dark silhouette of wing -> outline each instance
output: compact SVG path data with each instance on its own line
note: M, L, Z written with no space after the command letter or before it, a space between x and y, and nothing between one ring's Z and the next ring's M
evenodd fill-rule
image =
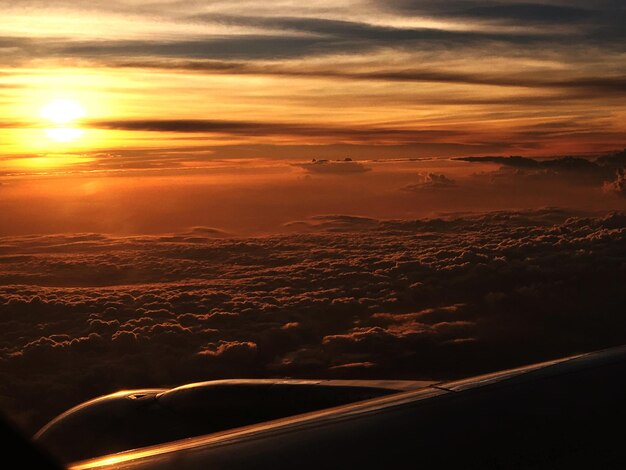
M626 468L626 450L623 445L623 429L626 410L626 348L622 347L449 383L399 383L395 386L362 382L329 383L304 381L301 390L296 381L285 381L283 389L277 381L225 381L221 385L199 384L154 395L170 398L157 405L187 416L218 409L219 401L210 406L199 406L210 397L222 396L227 404L224 416L248 399L252 400L234 422L239 427L176 440L76 463L72 469L191 469L360 468L396 468L406 461L411 469L431 466L485 469ZM264 404L274 403L274 414L253 411ZM289 404L283 409L302 414L280 417L281 403ZM241 417L251 410L255 424L248 424ZM54 429L53 425L41 431L38 438L44 445L46 433ZM303 393L302 406L297 407L299 390ZM333 403L332 396L347 403ZM124 398L137 401L144 397Z

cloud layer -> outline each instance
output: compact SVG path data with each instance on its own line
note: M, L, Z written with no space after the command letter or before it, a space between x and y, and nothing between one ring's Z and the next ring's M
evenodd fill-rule
M111 237L95 234L6 237L0 240L0 314L4 325L0 335L0 406L32 431L61 410L94 396L122 388L164 386L223 377L340 377L449 378L478 373L625 342L626 320L622 314L626 276L626 215L581 216L565 210L548 209L528 212L502 212L420 220L384 220L346 216L322 216L290 225L291 234L248 239L216 238L214 230L198 228L186 234L157 237Z

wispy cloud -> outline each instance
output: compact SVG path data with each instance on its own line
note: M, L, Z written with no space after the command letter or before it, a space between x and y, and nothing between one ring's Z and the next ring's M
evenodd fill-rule
M622 58L624 51L624 6L618 1L570 2L546 0L529 2L457 0L450 2L395 0L389 2L358 0L340 4L326 1L307 6L285 1L278 3L247 2L244 9L239 2L110 2L103 6L85 2L29 2L2 5L12 20L0 42L6 58L0 84L15 100L25 102L31 86L58 94L59 82L47 86L38 74L43 70L86 70L104 75L99 85L108 100L118 103L119 116L93 117L102 127L134 131L139 142L143 132L207 133L254 137L259 145L288 134L302 137L302 144L318 143L323 133L345 144L348 133L359 143L384 141L385 145L433 144L438 135L442 144L494 146L499 154L516 144L519 149L546 154L598 152L621 147L625 131L623 124L626 72ZM25 121L6 100L5 122ZM559 129L550 126L565 119L577 124ZM17 79L26 89L11 89ZM114 27L131 22L136 28Z
M374 142L386 140L412 142L436 139L444 139L458 134L451 130L432 130L406 129L366 126L359 128L332 126L314 126L305 124L266 122L210 120L192 120L181 119L177 120L136 120L114 121L95 121L89 122L89 126L118 130L160 132L218 134L246 136L267 136L318 137L335 141L350 140L370 141Z

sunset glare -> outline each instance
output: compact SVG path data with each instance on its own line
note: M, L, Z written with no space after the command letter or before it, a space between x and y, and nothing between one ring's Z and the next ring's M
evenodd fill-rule
M68 99L57 99L52 101L41 108L40 113L41 117L50 121L56 124L67 124L84 117L86 114L85 110L79 102Z

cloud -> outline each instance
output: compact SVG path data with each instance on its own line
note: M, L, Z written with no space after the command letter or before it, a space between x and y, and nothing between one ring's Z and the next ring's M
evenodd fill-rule
M596 163L605 168L619 169L626 167L626 148L620 152L614 152L597 158Z
M290 123L212 120L204 119L179 119L175 120L135 120L113 121L90 121L89 126L98 128L133 131L168 132L185 134L190 133L214 134L236 136L286 136L284 137L319 139L336 143L340 141L384 142L388 141L399 142L420 142L424 140L439 139L457 135L456 131L432 129L408 129L380 127L371 126L359 128L335 126L330 125L325 126ZM346 162L341 168L364 168L360 164L353 162ZM324 161L320 160L318 164L321 170ZM334 163L330 163L325 169L331 168ZM307 168L311 168L314 164L308 164ZM339 168L338 164L333 168Z
M364 173L372 170L371 168L361 163L354 161L349 158L342 160L335 160L335 161L320 159L322 160L313 159L313 161L309 163L297 164L295 165L305 170L306 172L316 174L329 174L340 175Z
M429 173L420 174L418 182L403 187L402 189L406 191L416 192L427 190L445 190L453 188L456 186L456 182L443 174L428 172Z
M600 166L589 159L573 157L563 157L555 159L543 160L539 160L527 157L513 156L507 157L493 156L487 157L464 157L458 158L458 160L471 162L486 163L495 163L519 169L545 169L586 173L599 171Z
M585 215L558 209L453 215L434 219L386 220L341 215L321 216L302 222L295 232L259 238L214 238L212 232L159 236L112 237L95 234L5 237L0 242L0 306L3 328L0 338L0 406L31 431L56 414L88 398L123 388L169 386L211 378L277 376L375 378L459 377L625 342L626 323L620 308L626 300L623 288L626 265L626 214Z
M613 193L622 196L626 196L626 172L622 169L617 171L616 175L615 180L609 182L605 182L603 186L603 190L608 193Z
M398 27L341 19L334 19L315 17L264 16L250 17L242 15L234 16L225 16L209 14L196 16L190 19L201 20L206 22L261 27L271 30L280 30L286 33L306 33L321 41L332 38L336 40L343 40L345 46L349 47L356 44L345 41L350 40L360 41L364 48L387 45L400 45L407 42L428 41L471 41L475 40L530 41L537 40L536 36L521 33L513 34L499 34L488 31L458 31L421 27ZM327 42L328 47L333 43Z
M512 21L522 21L536 23L557 23L578 22L592 18L596 12L590 9L575 7L571 6L540 3L501 3L503 4L491 5L475 6L462 10L457 11L452 15L489 20Z
M606 51L624 49L618 44L624 40L626 34L622 26L626 17L626 12L621 3L611 0L590 3L580 0L573 1L547 0L528 2L509 0L494 2L486 2L479 0L457 0L443 3L430 0L394 0L387 2L372 1L372 5L384 11L419 18L431 18L441 21L461 22L465 24L470 24L479 29L494 30L501 28L509 28L513 31L519 30L530 31L543 35L548 27L553 32L552 39L545 38L545 45L551 48L558 42L558 37L562 34L578 39L571 44L578 46L582 44L598 46Z
M211 227L204 227L198 226L200 227L192 227L190 234L193 235L198 235L202 237L210 237L221 238L231 236L228 232L223 231L223 230Z
M69 40L61 37L6 36L0 39L0 47L15 49L14 57L31 58L51 57L106 60L110 58L163 58L223 60L279 60L373 52L391 48L401 51L418 51L447 50L451 47L476 48L498 45L522 48L552 47L568 49L572 36L591 45L614 45L621 36L619 26L624 17L623 9L613 6L586 8L554 4L504 3L489 5L478 2L447 2L443 8L440 3L399 1L386 3L375 2L373 8L390 10L400 17L410 11L416 14L450 21L471 20L512 24L517 28L505 29L482 25L464 30L456 28L396 26L392 24L377 24L356 18L347 11L336 11L322 15L303 14L303 9L286 9L284 17L255 11L252 7L247 14L227 12L219 8L198 15L192 7L181 8L176 20L180 24L198 28L197 24L236 28L234 33L182 35L163 35L155 37L92 39L86 38ZM147 14L169 16L167 5L160 5L159 9L139 10L137 16L149 24L151 19ZM578 27L564 31L557 28L545 29L545 23L571 24Z
M606 192L615 192L609 188L615 185L619 188L620 175L626 165L626 151L616 152L596 158L564 157L549 159L535 159L526 157L514 156L505 157L501 156L471 157L464 157L456 159L473 163L493 163L502 165L500 172L485 174L492 176L496 174L510 178L522 178L549 181L555 179L574 184L581 184L602 185ZM614 182L608 181L617 173L617 178ZM514 169L514 173L501 170Z
M214 358L219 358L225 360L235 361L244 360L256 356L257 349L257 345L252 342L226 341L221 341L217 344L211 344L206 347L201 349L197 354L201 356L208 356Z
M374 26L362 23L317 19L314 24L311 20L298 20L305 33L316 32L320 34L297 35L290 33L244 34L211 36L200 39L152 40L136 39L100 40L66 40L55 38L0 37L0 47L13 49L16 53L13 60L33 59L39 57L92 60L96 58L101 61L111 58L124 58L153 57L222 60L226 59L245 60L278 60L328 56L351 53L370 52L386 47L405 49L413 46L421 49L446 47L452 44L479 45L491 42L510 44L536 44L547 39L533 35L517 34L513 35L478 32L462 32L423 28L407 29Z
M348 215L321 215L319 216L314 216L305 221L295 221L285 224L285 229L296 231L309 231L318 232L322 231L337 232L350 232L368 229L368 228L377 229L381 223L377 220L372 218Z
M314 64L310 65L300 64L296 67L281 63L257 64L250 62L207 60L174 60L166 58L158 60L151 58L137 60L125 60L109 63L110 66L124 68L153 68L157 69L202 72L209 74L240 75L252 75L299 78L314 78L348 80L417 83L433 83L483 85L505 87L553 90L566 92L570 98L583 97L588 99L596 95L614 94L618 95L626 93L626 76L621 75L607 76L589 76L549 78L538 78L533 74L519 74L472 72L464 72L449 70L442 66L434 66L415 68L370 65L369 70L337 64L330 68ZM538 103L550 102L554 97L546 96L538 99Z
M306 145L331 142L406 146L420 143L418 150L429 155L436 145L459 149L458 155L512 151L530 151L540 155L613 149L624 135L619 126L610 125L612 105L626 92L626 75L623 65L623 8L616 3L475 1L421 2L364 0L351 5L328 2L306 5L283 2L279 8L256 2L213 2L209 5L179 2L114 2L101 5L61 1L6 5L10 27L0 39L5 55L7 85L21 80L26 88L6 91L6 109L35 81L38 67L72 70L79 74L96 67L98 74L116 75L102 91L106 94L121 88L130 96L167 107L156 85L166 83L174 102L190 100L182 120L168 119L167 111L133 120L101 123L103 128L159 132L159 139L172 146L175 137L166 133L220 133L221 144L228 143L228 136L246 137L256 145L283 145L299 137L300 152L307 152ZM234 121L244 114L259 116L260 123L201 122L206 113L201 104L217 95L226 103L221 115ZM340 108L344 130L311 121L313 114L299 111L312 106L338 120ZM287 122L281 129L265 120L261 111L272 105ZM383 110L379 125L359 126L365 108ZM549 123L556 118L578 122L558 130ZM134 134L130 148L143 149L144 136ZM4 128L23 126L6 113ZM209 81L194 79L189 73L211 75ZM527 130L527 122L542 122L542 126ZM141 167L140 161L128 162L127 169ZM220 93L236 84L238 93ZM487 55L491 67L479 66ZM125 69L123 81L114 69ZM160 164L152 161L146 165L153 169ZM149 75L152 86L142 86ZM23 127L38 127L33 121Z
M591 28L599 25L616 24L623 15L623 10L618 3L611 0L591 3L582 1L564 2L557 0L545 0L533 2L523 2L512 0L507 0L491 3L478 0L453 0L444 4L430 0L393 0L384 3L385 7L401 12L444 18L463 18L467 20L513 24L528 24L579 25ZM374 3L378 5L383 5L379 2Z

